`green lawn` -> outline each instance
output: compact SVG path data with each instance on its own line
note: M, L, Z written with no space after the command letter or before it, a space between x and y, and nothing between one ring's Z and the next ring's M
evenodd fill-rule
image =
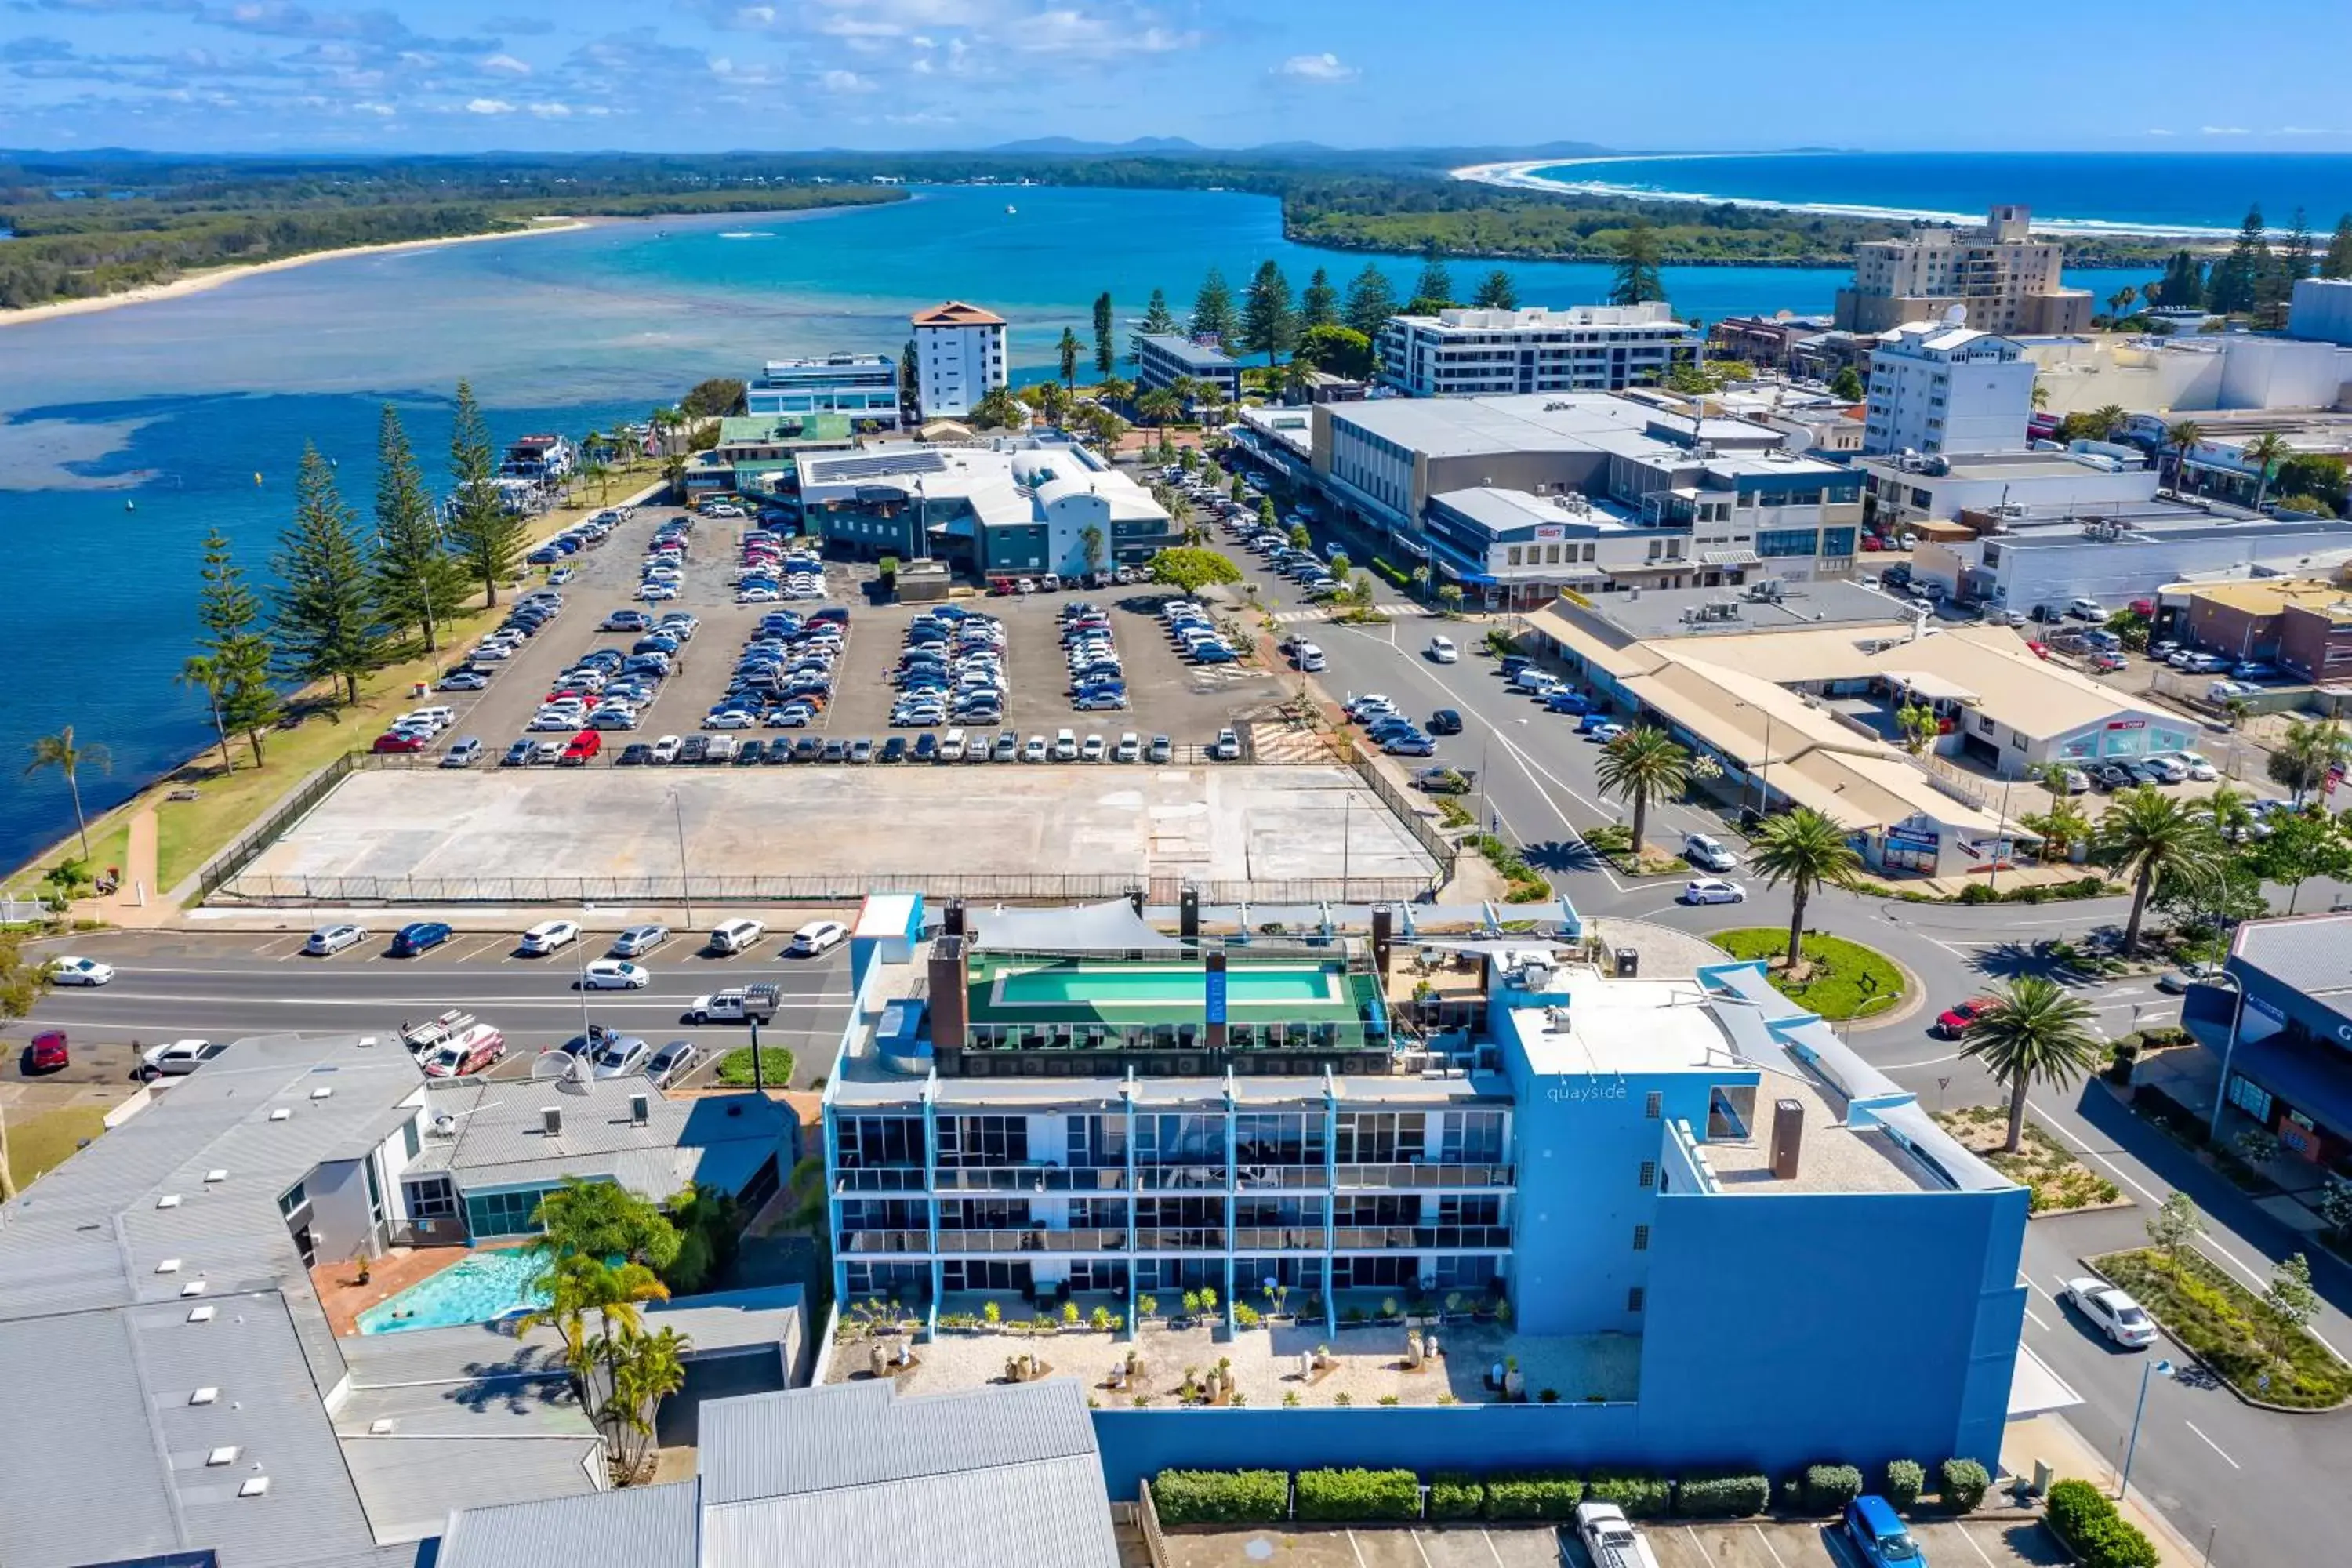
M20 1190L75 1152L83 1140L98 1138L103 1131L104 1109L94 1106L71 1106L27 1116L11 1116L7 1126L9 1165Z
M2352 1372L2307 1332L2284 1330L2256 1296L2193 1247L2181 1252L2178 1271L2154 1248L2139 1248L2090 1259L2104 1276L2133 1295L2165 1329L2240 1393L2265 1403L2299 1409L2330 1409L2352 1398ZM2273 1346L2284 1351L2283 1358L2273 1358Z
M1769 972L1773 984L1786 995L1828 1020L1842 1021L1885 1012L1898 1005L1905 991L1902 971L1886 955L1856 942L1810 931L1803 938L1803 958L1811 967L1802 981L1791 982L1777 966ZM1743 928L1709 934L1706 938L1738 959L1782 959L1786 952L1786 930L1776 928Z
M751 1047L745 1046L729 1051L720 1058L716 1074L719 1083L731 1087L751 1088L754 1080ZM761 1071L767 1088L782 1089L790 1087L794 1060L793 1052L787 1048L762 1047L760 1052Z

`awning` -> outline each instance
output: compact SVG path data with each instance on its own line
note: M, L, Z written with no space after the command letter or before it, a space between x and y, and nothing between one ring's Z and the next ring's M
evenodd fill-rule
M1760 564L1763 557L1754 549L1729 549L1702 552L1699 557L1701 564L1713 567L1736 567Z
M1148 923L1126 900L1116 900L1091 905L1041 909L1013 908L967 909L966 917L976 951L1042 952L1108 952L1179 949L1184 944Z
M969 539L973 536L976 521L966 515L943 522L929 524L927 531L930 534Z
M2015 1361L2007 1410L2007 1420L2019 1421L2081 1405L2084 1399L2050 1367L2021 1342Z

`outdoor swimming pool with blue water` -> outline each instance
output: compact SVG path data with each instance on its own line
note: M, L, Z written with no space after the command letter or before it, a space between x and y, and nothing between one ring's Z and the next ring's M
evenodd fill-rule
M521 1248L479 1251L358 1314L358 1331L364 1335L457 1326L490 1321L544 1304L545 1297L532 1289L531 1280L542 1267L541 1260Z

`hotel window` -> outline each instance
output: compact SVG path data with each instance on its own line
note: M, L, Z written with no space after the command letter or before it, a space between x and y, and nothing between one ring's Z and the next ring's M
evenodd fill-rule
M1645 1095L1644 1109L1645 1119L1659 1119L1662 1115L1662 1091L1650 1091Z
M1633 1251L1646 1251L1649 1246L1650 1227L1646 1225L1636 1225L1633 1228Z
M454 1192L447 1176L436 1176L404 1184L404 1194L408 1214L413 1222L454 1217L457 1209Z
M1654 1186L1656 1174L1656 1163L1652 1161L1642 1161L1639 1167L1638 1184L1642 1189L1647 1190Z
M1507 552L1507 565L1514 567L1519 566L1522 563L1522 549L1519 545L1508 546Z
M1635 1286L1628 1288L1626 1309L1629 1312L1642 1312L1645 1306L1645 1295L1644 1287Z

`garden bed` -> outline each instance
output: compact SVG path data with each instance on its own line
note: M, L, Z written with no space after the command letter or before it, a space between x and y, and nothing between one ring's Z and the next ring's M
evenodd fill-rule
M717 1082L730 1087L749 1088L754 1084L752 1048L747 1046L730 1050L719 1058L715 1073ZM760 1048L760 1073L766 1088L780 1089L790 1087L794 1060L792 1050L783 1047L763 1047Z
M2046 1129L2029 1117L2024 1125L2020 1153L2003 1152L2007 1131L2007 1110L2000 1107L1966 1107L1937 1113L1935 1120L1958 1141L2003 1174L2030 1189L2030 1214L2035 1215L2132 1205L2115 1183L2099 1175L2075 1157Z
M2308 1332L2280 1321L2261 1300L2200 1252L2183 1248L2176 1267L2155 1248L2139 1248L2088 1259L2101 1274L2133 1295L2168 1333L2247 1400L2294 1410L2331 1410L2352 1399L2352 1371Z
M1781 969L1768 965L1768 976L1777 990L1829 1021L1843 1021L1887 1010L1897 1005L1906 990L1903 971L1890 957L1859 942L1809 931L1802 939L1802 957L1809 967L1794 981ZM1739 960L1780 960L1785 956L1787 933L1783 928L1741 928L1708 934L1706 939Z
M1610 824L1580 832L1586 843L1615 869L1627 876L1644 877L1677 876L1686 873L1691 868L1679 857L1660 853L1645 843L1638 858L1633 852L1630 828L1622 824Z

